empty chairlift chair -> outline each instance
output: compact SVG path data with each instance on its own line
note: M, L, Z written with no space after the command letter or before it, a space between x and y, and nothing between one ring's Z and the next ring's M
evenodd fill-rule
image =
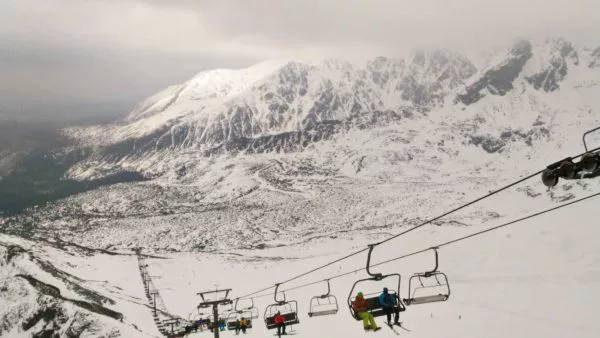
M438 257L437 246L432 248L435 254L435 266L433 270L427 272L414 274L409 280L409 296L403 301L408 305L417 305L421 304L445 301L449 299L450 293L450 288L447 276L443 272L437 271L438 265Z
M286 326L290 326L294 325L299 324L298 311L298 306L296 301L287 301L284 292L283 295L283 300L278 300L277 296L279 284L276 284L275 292L274 297L275 303L268 306L265 310L264 319L267 329L274 329L276 328L274 320L275 316L279 311L284 318L284 322Z
M238 303L239 299L236 299L234 307L235 312L236 311L244 311L249 312L250 317L247 318L255 319L259 318L260 314L258 308L254 306L253 298L250 298L250 304L246 306L240 306Z
M327 293L322 295L313 297L310 302L310 307L308 315L310 317L317 316L321 316L332 315L337 314L338 310L338 305L337 298L333 295L330 294L330 285L329 280L326 280L327 284Z
M352 306L355 299L356 292L360 291L359 286L370 282L374 282L377 284L383 284L384 280L388 279L392 280L398 278L397 287L395 284L393 289L388 288L388 293L396 298L397 303L394 308L400 312L404 312L406 308L399 296L401 279L401 275L397 273L384 275L380 273L370 273L370 263L371 255L374 245L369 245L369 249L366 268L366 271L370 278L361 279L355 282L351 290L347 300L349 309L352 316L355 320L362 320L354 310ZM379 301L379 298L381 291L364 294L364 298L367 304L368 310L374 317L378 317L387 315Z

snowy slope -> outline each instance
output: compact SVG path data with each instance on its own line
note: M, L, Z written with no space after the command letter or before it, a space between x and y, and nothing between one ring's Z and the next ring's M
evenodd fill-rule
M600 333L600 326L596 325L594 307L600 300L600 250L597 244L595 208L598 198L440 249L440 270L447 274L452 288L450 299L446 303L410 306L401 315L401 321L410 332L399 330L401 335L420 337L597 337ZM233 289L233 298L278 282L386 238L389 234L371 231L362 236L345 240L329 238L285 247L259 250L232 250L229 254L181 253L168 254L162 259L147 258L145 262L167 310L180 318L195 319L199 299L195 293L217 287ZM63 327L79 327L77 321L84 318L93 322L83 336L120 336L106 332L118 330L123 337L158 336L152 318L148 300L143 297L143 288L134 256L114 256L66 247L66 251L40 243L36 244L2 234L0 248L19 248L77 278L78 284L116 301L109 307L124 314L123 323L88 313L68 304L61 304L69 319ZM19 324L35 310L49 305L31 305L41 301L32 289L14 275L25 272L44 282L58 287L65 298L86 300L81 293L31 265L31 260L16 254L2 270L3 299L9 306L3 308L2 313L10 328L1 335L9 337L32 336L22 332ZM332 292L338 299L340 310L336 316L310 318L306 315L310 298L325 292L325 283L286 292L287 298L299 301L300 324L292 328L297 337L364 337L361 324L351 319L345 302L354 281L366 277L363 271L339 279L332 280ZM379 247L374 252L374 263L379 262L434 245L503 223L506 220L494 220L483 226L455 227L428 226ZM434 258L429 252L374 268L384 273L399 272L402 276L401 294L406 295L408 278L413 273L430 269ZM283 286L283 290L365 266L365 255L360 255ZM253 298L261 313L247 337L264 337L269 335L261 320L263 311L273 300L271 295ZM394 288L394 284L360 285L362 292L378 291L383 285ZM526 197L516 202L513 198L498 197L493 204L527 203ZM41 320L29 333L53 326L51 321ZM527 206L537 211L550 207L554 203L545 202ZM377 335L384 337L396 336L385 326ZM507 218L514 219L529 213L516 213ZM222 332L223 337L234 336L231 331ZM206 332L191 336L209 336ZM382 326L382 317L376 320Z
M154 337L159 336L144 301L141 281L133 278L132 272L136 272L136 260L134 255L110 255L72 245L49 246L50 243L30 241L0 233L0 285L2 304L0 311L0 337Z
M594 307L600 300L600 271L598 267L600 252L596 239L595 199L528 221L447 247L440 249L440 269L448 275L452 289L450 299L446 303L410 306L400 317L410 333L400 330L400 334L419 337L597 337L600 333L600 326L596 325ZM273 256L274 261L245 256L200 256L192 254L176 254L170 257L179 264L163 260L149 261L150 269L163 277L156 284L162 291L166 306L184 317L193 318L199 298L190 296L198 291L214 289L216 283L221 288L233 288L233 297L245 294L293 276L384 238L380 236L369 236L349 242L331 241L284 250L272 249L260 254ZM326 292L324 283L302 289L286 292L286 296L299 302L300 324L294 328L298 337L361 337L365 335L360 324L351 318L345 302L353 282L366 276L364 272L332 281L332 293L338 297L340 309L336 316L309 318L307 314L310 297ZM375 251L374 261L378 262L468 234L486 228L477 226L462 229L429 227L385 245ZM403 275L402 294L406 294L408 276L415 272L421 272L432 267L433 257L429 252L412 258L387 264L374 270L386 273L399 272ZM363 266L364 254L326 270L293 282L283 288L289 288ZM261 312L273 302L272 295L253 299ZM247 337L263 337L269 335L261 322ZM391 337L396 335L385 326L378 336ZM368 287L362 285L360 290L368 293ZM229 331L222 336L233 336Z

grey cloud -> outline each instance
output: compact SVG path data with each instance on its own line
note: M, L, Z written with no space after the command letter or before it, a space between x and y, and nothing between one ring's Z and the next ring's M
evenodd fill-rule
M577 42L597 44L597 33L600 29L600 0L360 0L34 0L2 0L0 4L0 101L3 107L60 103L138 100L168 85L182 81L203 69L222 67L243 67L266 58L342 55L346 57L399 53L414 47L448 47L460 50L507 42L518 37L536 38L549 35L560 35Z
M596 0L421 0L257 0L248 1L228 0L215 0L168 2L153 0L145 0L152 5L176 6L201 13L212 34L235 39L250 44L276 45L283 49L304 46L311 46L334 52L338 47L345 53L353 46L358 53L366 47L374 49L374 53L408 49L414 47L453 47L460 48L508 41L521 37L540 38L552 35L559 35L586 43L597 41L596 31L600 31L600 2Z
M59 104L92 102L129 101L134 102L162 89L168 85L182 82L198 71L220 67L242 67L257 61L221 56L193 56L172 54L146 53L141 54L123 51L116 53L112 50L81 50L74 51L50 49L22 50L13 50L1 49L4 57L0 57L0 99L4 108L13 110L18 107L41 106L45 104Z

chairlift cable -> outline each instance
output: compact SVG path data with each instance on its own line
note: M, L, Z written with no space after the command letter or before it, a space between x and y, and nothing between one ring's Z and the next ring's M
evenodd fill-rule
M503 187L497 190L491 192L466 204L464 204L452 210L434 218L426 221L416 226L391 237L381 242L374 244L375 246L382 244L428 224L441 218L449 215L483 200L523 182L532 178L540 174L543 170L537 172ZM368 250L368 247L320 266L309 271L301 274L279 283L277 284L285 284L302 277L349 258L364 252ZM244 299L254 295L271 289L274 286L271 286L239 297L239 299Z
M529 175L501 188L460 206L432 219L426 221L416 226L391 237L383 241L374 244L375 246L382 244L426 225L474 204L501 192L532 178L543 172L543 169L533 174ZM349 258L364 252L368 250L368 247L363 249L318 267L289 279L278 284L285 284L302 277ZM240 297L238 299L245 299L251 296L271 289L273 286L268 287Z
M408 233L449 215L468 207L508 189L524 182L544 172L545 168L511 183L469 202L442 214L442 215L433 218L389 238L377 243L374 243L373 246L377 246L397 238ZM282 285L290 282L310 274L359 254L368 250L368 248L366 248L350 254L338 259L286 280L277 284ZM246 299L259 293L269 290L275 286L269 286L269 287L238 297L238 299ZM570 159L576 159L584 155L589 152L594 152L600 150L600 147L578 154ZM425 250L424 251L429 250L429 248Z
M454 244L458 242L478 236L504 227L530 219L559 209L579 203L592 198L600 196L600 192L557 206L511 221L477 232L452 240L433 246L387 260L371 265L373 267L379 266L429 251L431 248L447 246ZM305 284L281 291L282 292L286 292L303 288L324 282L324 281L336 279L359 272L364 270L364 267L344 273L328 277L328 278ZM273 295L273 293L265 294L253 297L254 298L260 298Z

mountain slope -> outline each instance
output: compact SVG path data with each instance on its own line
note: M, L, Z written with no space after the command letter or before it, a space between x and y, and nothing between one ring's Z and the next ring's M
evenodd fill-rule
M136 296L141 293L141 280L137 284L126 281L131 277L127 268L129 264L126 256L110 256L75 246L62 246L54 247L47 242L34 242L0 233L0 295L3 305L0 311L0 336L5 337L145 337L157 336L146 322L152 323L152 319L142 300ZM135 268L135 258L131 257L129 260Z
M105 145L74 150L84 159L70 168L66 176L85 182L124 171L142 173L148 181L116 185L65 198L6 222L5 229L35 237L48 232L70 241L105 249L145 247L161 251L222 251L234 248L260 248L298 244L327 237L348 238L374 231L388 232L417 222L439 207L465 202L582 150L580 134L600 124L597 80L600 69L587 67L594 54L557 39L538 44L522 41L490 59L485 67L474 73L469 61L450 52L418 53L404 59L376 58L365 69L340 61L330 60L321 65L307 65L296 62L268 63L269 72L244 70L234 73L247 80L233 84L222 76L228 72L203 73L189 90L168 93L157 107L137 110L117 125L76 130L78 136L105 137ZM534 180L510 193L516 198L533 203L565 201L595 189L597 180L565 183L564 188L547 191ZM482 223L523 210L518 206L481 205L465 214L443 221L442 225L463 224L465 216ZM184 108L197 107L157 128L133 128L156 117ZM466 105L459 100L469 89L477 99ZM529 80L537 74L548 74L538 88ZM543 84L556 83L557 89L545 91ZM215 99L214 109L205 109L204 103ZM135 137L123 132L132 130L142 137Z
M536 45L526 40L518 41L503 54L494 55L483 69L479 70L466 57L447 51L415 52L406 58L377 58L364 65L355 65L339 60L328 60L318 64L281 61L263 63L243 70L216 70L201 73L184 84L172 87L144 101L118 123L108 126L68 129L67 133L91 148L89 158L71 170L70 176L80 179L95 178L128 168L154 176L163 172L154 164L149 172L147 162L160 153L164 162L177 161L174 157L188 157L196 151L206 156L222 154L278 152L296 152L355 128L362 130L409 122L421 128L444 121L462 129L467 125L501 134L507 129L519 129L524 137L539 128L549 129L547 125L560 110L571 109L573 103L590 101L589 92L597 87L598 69L588 65L594 64L597 52L577 48L563 39L550 39ZM557 98L568 92L571 96L568 101L554 100L543 93L552 93ZM589 113L580 104L573 113L578 117ZM510 115L510 119L500 120L497 110ZM598 109L598 103L592 96L589 109ZM467 131L461 137L471 137L474 131ZM478 105L484 96L489 99Z

